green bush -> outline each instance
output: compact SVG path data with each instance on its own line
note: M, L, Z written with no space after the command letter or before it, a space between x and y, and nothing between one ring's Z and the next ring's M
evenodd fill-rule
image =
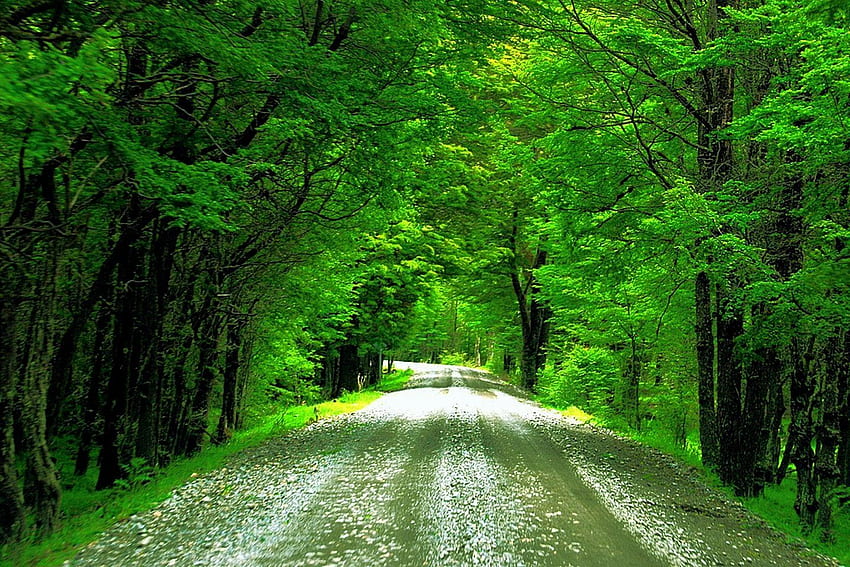
M540 377L540 389L544 402L560 408L565 408L574 405L595 413L612 406L615 396L615 390L621 378L616 354L605 348L576 346L569 352L557 369L547 368Z
M441 355L441 363L448 365L468 365L468 362L464 354L460 353L448 353Z

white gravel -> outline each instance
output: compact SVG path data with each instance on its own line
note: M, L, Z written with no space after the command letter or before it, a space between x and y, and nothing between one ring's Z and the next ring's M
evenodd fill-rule
M228 467L190 481L156 509L121 522L79 553L70 565L146 566L153 565L408 566L554 566L833 565L830 561L787 543L739 507L701 484L694 475L659 454L603 431L574 423L511 394L517 392L488 375L460 368L417 365L413 385L428 386L387 395L361 412L322 421L234 457Z

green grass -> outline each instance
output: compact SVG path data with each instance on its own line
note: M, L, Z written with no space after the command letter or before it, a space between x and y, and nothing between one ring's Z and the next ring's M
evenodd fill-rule
M614 414L608 415L590 414L583 409L573 405L566 407L551 404L541 397L535 399L545 406L557 410L563 415L583 423L588 423L614 431L660 451L674 456L685 463L702 471L698 436L698 432L692 432L683 446L675 440L672 434L658 425L654 422L645 422L641 431L636 431L628 425L625 419Z
M414 373L412 370L401 370L388 375L378 384L374 387L377 391L384 392L392 392L400 390L404 388Z
M573 419L581 423L586 423L590 422L594 419L592 415L579 408L576 406L569 406L568 408L559 410L562 415L569 418Z
M39 566L59 565L73 557L80 548L95 540L108 527L133 515L151 509L170 496L172 491L197 476L224 466L230 456L291 430L304 426L315 420L359 410L381 397L383 393L402 389L413 373L405 371L389 374L378 385L360 392L345 394L338 399L311 406L290 407L262 417L257 425L246 430L236 432L230 442L221 446L211 446L193 458L176 460L167 467L152 474L131 474L131 488L95 491L96 471L84 477L73 477L71 462L62 467L62 479L69 479L63 493L60 528L53 534L40 542L26 541L18 545L0 547L0 567Z
M831 543L822 541L822 534L817 531L804 537L802 532L796 514L793 508L796 494L796 479L792 473L780 486L773 485L766 487L764 495L757 498L746 498L740 500L751 512L763 518L773 527L779 531L788 535L790 539L805 542L807 546L824 554L834 557L843 565L850 565L850 506L846 505L834 515L834 524Z

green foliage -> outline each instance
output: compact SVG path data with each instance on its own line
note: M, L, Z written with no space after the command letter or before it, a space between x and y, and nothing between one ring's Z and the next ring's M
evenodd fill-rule
M121 466L127 477L116 480L115 487L121 490L134 490L152 481L161 472L149 464L145 458L139 457L133 457L130 462Z
M436 290L435 285L443 269L436 251L444 242L429 226L419 226L407 220L401 220L390 225L386 232L369 236L362 249L363 258L355 268L357 278L353 284L354 299L351 318L342 325L348 340L357 345L361 353L402 352L416 337L417 329L432 315L432 301Z
M798 518L794 511L794 503L797 490L795 477L791 476L778 486L774 485L767 487L763 496L756 498L743 499L742 504L752 512L765 519L771 526L792 538L820 552L836 558L842 566L850 563L850 550L845 542L850 541L850 511L847 506L836 511L832 532L834 539L832 543L824 543L818 530L806 536L803 535Z
M402 371L396 371L384 376L378 384L373 388L378 391L386 393L393 392L404 389L414 372L410 370L404 370Z
M453 352L446 352L441 355L440 360L441 364L452 365L469 365L470 363L465 354Z
M287 2L258 6L244 1L162 3L124 2L9 5L0 35L0 207L6 214L0 236L0 273L4 297L25 304L10 344L29 347L37 336L59 338L81 320L67 384L50 373L56 345L3 362L0 384L16 408L47 405L46 393L27 392L17 374L52 386L60 435L76 435L93 369L126 375L129 392L143 389L154 374L162 405L181 398L184 407L133 408L139 415L94 416L95 438L128 422L120 443L132 447L143 416L202 415L202 425L225 412L225 375L237 383L244 422L283 430L304 420L330 384L323 372L343 346L356 346L361 357L384 354L509 370L524 349L523 317L532 304L541 306L550 330L540 385L544 401L559 407L579 406L611 424L639 426L645 439L692 455L696 421L695 275L709 277L712 315L741 319L731 359L747 371L738 390L747 396L749 375L770 349L782 366L771 380L790 375L807 342L812 376L824 382L826 344L850 330L850 217L848 213L850 12L840 0L771 0L713 12L711 3L662 4L585 0L563 4L375 0L305 5ZM119 463L123 487L141 491L161 480L141 456ZM815 422L832 414L813 396L802 402ZM27 429L9 421L0 438L9 439ZM376 388L394 390L406 380L398 374ZM186 400L211 398L216 402L194 409ZM99 324L115 331L97 339ZM103 398L98 407L125 407ZM58 452L71 441L56 436Z
M596 347L585 347L577 346L558 359L560 363L557 369L547 368L540 379L540 389L543 401L556 407L563 408L575 405L595 414L611 407L615 399L615 391L620 380L619 363L616 355L607 349Z

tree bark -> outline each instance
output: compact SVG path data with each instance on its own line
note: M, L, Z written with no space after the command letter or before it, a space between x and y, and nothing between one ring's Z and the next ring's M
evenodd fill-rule
M721 330L717 329L717 391L716 405L714 395L715 384L714 375L715 339L712 329L712 301L709 279L705 270L697 274L695 290L700 432L703 462L708 467L717 468L722 477L728 472L730 453L721 448L728 440L724 437L741 407L725 409L724 404L736 397L733 390L721 388L720 359L730 353L721 352L720 341ZM702 193L716 191L730 178L733 165L733 149L731 140L718 137L718 133L732 122L734 97L734 71L730 68L711 67L700 71L699 94L700 104L696 118L698 122L697 140L698 190ZM711 0L706 6L706 44L719 38L718 24L724 16L723 9L730 4L725 0ZM725 386L732 387L735 377L727 372ZM732 370L732 359L724 361L726 371ZM726 344L723 349L730 350L731 345ZM703 45L695 45L695 49L702 49ZM723 394L731 399L721 398L721 389ZM720 310L720 300L715 309Z
M539 285L534 275L534 270L545 265L547 258L547 251L538 249L526 283L521 280L519 266L515 266L511 274L512 284L520 313L522 337L522 354L520 362L520 370L523 387L530 391L535 391L538 371L545 365L546 355L546 344L548 340L549 320L551 313L550 309L538 299Z
M42 535L52 532L58 520L61 491L55 466L49 448L47 437L47 391L50 377L49 364L53 351L55 300L60 248L58 241L51 241L46 245L45 255L47 259L38 274L39 282L35 287L30 308L30 321L28 326L27 347L28 355L24 361L23 381L21 391L21 416L24 444L27 454L27 467L24 479L24 496L33 513L37 532Z
M111 309L104 306L98 314L96 321L95 337L92 351L92 369L86 385L86 393L85 404L81 417L82 422L75 465L75 475L80 476L85 475L88 470L90 462L90 453L96 431L96 424L102 404L101 395L105 374L105 368L110 361L107 351L111 343L108 333Z
M641 431L640 400L640 394L641 362L635 337L630 337L630 351L626 365L626 381L625 412L629 425L637 431Z
M333 392L332 397L337 397L344 391L358 391L359 362L358 349L356 345L352 344L344 344L339 347L339 379L336 390Z
M775 397L771 392L775 389L773 385L780 383L781 363L774 348L762 348L755 353L755 359L746 369L746 386L741 429L739 491L741 495L751 497L762 495L766 483L772 482L777 460L769 461L769 447L774 445L773 440L778 437L778 430L771 429L777 426L774 416L775 411L771 404Z
M225 357L223 377L221 413L215 436L215 442L220 444L229 440L236 428L237 416L237 399L243 336L246 321L234 321L227 325L225 344Z
M171 222L167 219L158 219L153 229L147 274L143 292L147 297L145 303L148 308L142 310L142 323L140 331L143 336L142 343L144 363L139 373L133 413L137 428L135 444L135 455L145 459L151 465L157 466L161 434L159 417L161 413L160 400L165 376L163 348L165 344L163 336L166 316L172 299L170 286L176 248L179 236L179 229L167 226Z
M722 481L735 487L737 491L746 491L743 485L742 454L741 440L743 425L741 411L742 370L739 356L736 351L736 341L743 331L743 323L740 313L729 305L722 290L718 287L716 293L718 298L716 318L717 340L717 422L719 445L719 460L718 473Z
M814 526L818 507L816 479L814 473L815 454L812 445L814 431L812 409L815 387L810 371L814 345L813 338L805 347L801 344L802 339L795 337L792 341L793 370L790 391L791 422L788 435L794 439L789 458L796 468L798 488L794 508L800 520L804 533L810 533Z
M156 209L151 206L143 210L134 221L125 227L96 272L85 298L79 304L70 322L62 334L53 357L51 372L52 376L48 393L49 402L48 425L50 435L55 433L58 426L60 413L72 378L72 365L79 340L94 310L103 298L113 292L114 286L113 274L130 250L144 234L144 228L156 218Z
M844 359L843 344L840 330L836 329L833 335L827 340L823 356L825 360L824 368L820 378L820 414L816 429L817 449L814 470L817 489L817 525L821 532L821 538L828 542L833 541L832 494L839 482L840 470L837 458L837 452L840 442L840 396L839 386L842 374L847 372L848 360Z
M196 339L199 356L197 371L197 377L188 418L187 440L185 450L185 455L190 456L195 454L201 450L204 438L207 434L209 412L213 385L218 374L218 363L219 353L218 344L221 331L221 317L217 314L208 314L209 320L201 329Z
M26 520L23 494L17 472L15 436L16 369L17 355L16 343L17 323L17 312L21 303L16 294L9 293L4 289L3 300L0 304L0 510L4 510L0 517L0 544L17 539L22 533Z
M126 255L119 263L117 275L117 285L120 291L116 295L116 307L113 323L113 343L111 359L112 364L104 397L103 422L103 431L101 443L99 475L96 486L98 490L111 487L115 481L124 477L125 473L121 465L125 464L127 437L130 429L127 422L130 398L131 376L135 374L140 363L135 334L137 325L136 318L143 306L138 304L136 290L139 285L138 278L142 261L141 253L137 247L130 247Z
M783 425L783 421L787 408L785 400L785 393L784 380L777 379L771 386L767 411L769 418L769 433L768 442L763 461L763 468L769 471L768 482L779 485L779 475L782 453L782 440L781 436Z
M705 272L701 272L697 275L695 287L696 321L695 329L697 339L696 344L697 352L698 374L699 430L703 464L709 468L716 468L719 463L719 444L716 420L715 398L714 361L715 356L711 288L709 278Z
M840 438L837 459L839 471L839 484L850 487L850 331L844 330L844 336L843 355L844 365L839 375L838 391L841 396L839 414L839 432Z

